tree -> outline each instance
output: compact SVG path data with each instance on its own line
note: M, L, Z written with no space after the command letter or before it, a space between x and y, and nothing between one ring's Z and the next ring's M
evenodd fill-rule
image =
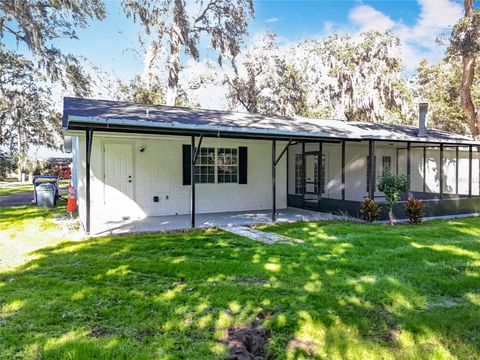
M117 87L113 95L114 98L120 101L124 101L156 105L165 105L165 97L161 81L156 77L150 78L147 84L140 75L136 75L128 82L124 82L120 80L117 81ZM189 86L195 86L187 83L188 89L184 90L180 84L178 88L178 94L176 99L175 106L184 107L188 107L192 108L201 106L199 104L191 101L188 95Z
M473 0L464 0L464 18L459 21L453 29L448 50L449 56L457 56L461 57L463 67L461 84L460 89L460 98L462 106L467 116L471 135L476 138L480 138L480 120L479 122L480 113L477 104L473 101L472 90L475 77L476 60L480 52L480 10L474 10L473 4Z
M52 110L51 92L45 85L44 78L36 70L35 64L22 56L12 52L6 51L0 46L0 145L5 147L19 159L20 176L25 167L23 159L28 158L28 150L31 145L43 145L53 148L60 148L59 136L61 127L60 115Z
M429 104L430 114L430 123L432 127L446 131L461 134L466 134L470 133L467 116L460 101L460 95L461 81L463 68L461 60L457 58L448 58L430 66L426 60L422 60L418 68L414 80L418 88L418 96ZM478 83L474 82L471 90L474 97L480 96L480 88ZM480 65L477 64L477 70Z
M299 115L305 113L307 90L304 77L286 55L286 52L280 51L276 34L268 32L250 47L238 63L238 70L231 76L226 76L225 83L228 87L227 97L231 108L241 106L250 113L274 114L281 115Z
M163 87L157 82L146 84L143 81L141 77L137 75L129 82L125 83L119 80L118 83L118 91L116 95L116 99L122 101L134 102L147 104L158 105L164 105L164 94Z
M388 207L390 223L393 225L394 216L393 213L393 208L395 204L399 199L400 193L408 191L410 186L410 181L407 175L397 175L387 170L380 178L378 182L378 190L384 193L387 200L387 207Z
M8 175L13 169L13 165L10 157L4 151L0 149L0 180L2 180L6 179Z
M84 72L79 59L71 54L65 54L51 43L60 38L78 38L74 28L84 28L88 25L88 21L92 19L102 20L105 16L105 9L102 0L81 0L77 1L65 0L46 1L42 0L16 0L14 1L0 1L0 35L3 43L6 36L12 36L18 45L23 44L28 48L36 60L38 66L45 71L49 79L55 82L59 82L65 87L70 86L76 96L86 96L89 91L89 78Z
M398 38L389 32L381 33L374 31L362 33L357 40L348 35L333 34L321 40L308 41L297 46L297 63L304 68L300 70L308 80L307 87L311 90L308 99L309 114L316 116L359 121L408 123L411 112L412 93L406 81L402 76L402 64L398 54L400 43Z
M401 60L397 54L400 46L399 39L390 33L365 32L357 40L348 35L334 34L323 39L307 41L295 45L285 46L280 49L275 35L267 33L260 41L247 50L245 55L239 57L238 72L235 77L229 77L226 81L229 87L228 97L233 107L239 104L249 112L272 113L283 115L301 115L317 117L374 122L410 123L414 116L412 104L413 95L410 86L401 73L402 69Z
M169 52L168 75L168 85L166 95L166 105L175 105L178 92L179 75L181 68L181 56L182 52L186 55L196 60L200 59L199 45L202 36L207 36L210 40L211 47L218 52L218 61L221 65L223 57L228 57L232 62L239 53L242 39L247 32L248 20L249 16L253 16L253 0L210 0L206 1L196 0L188 3L189 9L185 9L187 5L184 0L124 0L122 4L127 16L142 24L149 36L153 31L156 37L150 50L154 52L159 49L165 44ZM150 53L151 59L155 58L154 54Z

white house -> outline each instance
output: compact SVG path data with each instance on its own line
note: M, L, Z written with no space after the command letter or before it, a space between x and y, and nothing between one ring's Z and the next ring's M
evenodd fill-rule
M269 210L274 221L278 210L290 207L326 212L347 212L358 217L360 202L366 195L382 203L383 195L376 187L376 179L386 170L408 175L411 180L410 196L425 199L427 215L442 215L480 212L479 143L468 137L426 128L426 107L420 107L420 127L314 119L298 117L283 117L197 109L190 109L91 99L65 98L63 122L65 134L72 137L74 184L77 191L80 217L87 232L97 224L140 220L151 217L190 215L193 228L196 214ZM403 216L400 206L396 216Z

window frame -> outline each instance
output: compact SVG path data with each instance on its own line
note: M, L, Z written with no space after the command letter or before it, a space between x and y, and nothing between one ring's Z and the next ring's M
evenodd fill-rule
M295 171L294 175L295 185L295 195L303 195L304 181L304 176L303 169L304 163L303 154L297 153L294 158L294 163ZM326 172L327 168L326 163L326 154L322 152L322 175L320 180L321 195L325 194L325 184L327 176ZM320 194L318 190L318 163L319 153L314 156L314 193Z
M194 165L195 184L239 184L239 147L228 147L206 146L200 148L196 163ZM230 155L230 159L235 159L229 164L220 164L220 157L225 157L225 155ZM220 167L227 167L236 169L233 173L228 174L224 171L220 173ZM209 154L213 153L213 162L208 162ZM229 181L219 181L221 176L225 179L229 179L225 176L230 176ZM213 171L209 172L208 168L213 168ZM207 168L207 172L201 170ZM205 176L207 181L203 181Z
M216 173L216 184L238 184L239 178L239 152L238 148L221 147L217 147L216 150L216 167L215 165ZM229 164L220 164L221 153L225 159L226 155L230 155L230 158L233 162ZM236 170L227 175L227 171L222 170L222 175L220 172L220 167L225 167ZM230 178L230 181L225 181L228 175ZM221 176L223 176L223 181L220 181Z
M294 165L295 171L294 176L295 176L294 180L295 188L295 195L302 195L303 193L303 187L304 187L303 183L304 181L302 176L303 174L303 155L300 153L296 153L294 159ZM297 160L300 159L299 161Z
M211 184L215 183L216 171L216 147L200 147L199 153L196 162L194 166L194 175L196 184ZM202 164L201 160L206 159L208 160L209 151L213 150L214 160L213 164L207 162ZM206 176L208 180L213 176L213 181L200 181L202 180L202 176ZM213 167L213 173L208 172L208 168ZM206 169L207 169L206 173L202 173L202 169ZM202 154L203 151L206 154Z
M382 158L382 167L381 172L382 176L385 174L386 170L387 170L385 166L387 158L388 160L388 171L392 172L392 156L390 155L383 155Z

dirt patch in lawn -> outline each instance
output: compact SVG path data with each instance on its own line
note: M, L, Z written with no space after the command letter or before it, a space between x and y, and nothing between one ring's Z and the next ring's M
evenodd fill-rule
M225 359L228 360L264 360L269 359L267 348L268 342L271 336L270 331L262 326L262 321L266 316L261 312L249 326L232 326L227 329L226 334L226 338L221 341L229 346L229 353Z
M293 351L296 357L297 356L303 355L312 356L317 356L317 354L315 350L315 344L311 341L306 340L298 339L294 337L289 342L287 347L288 349Z
M107 329L99 327L97 327L93 329L92 330L88 335L90 337L99 338L111 336L113 333L113 332Z
M135 336L135 338L137 341L141 341L145 338L154 336L155 335L154 332L147 330L146 330L139 333Z
M235 283L245 285L264 285L268 283L268 281L267 279L257 278L238 278L234 280Z
M399 321L391 312L385 309L379 310L381 311L374 312L374 321L375 333L371 338L388 343L392 346L396 344L401 332L398 326ZM383 321L384 326L380 325ZM386 326L386 329L383 327Z

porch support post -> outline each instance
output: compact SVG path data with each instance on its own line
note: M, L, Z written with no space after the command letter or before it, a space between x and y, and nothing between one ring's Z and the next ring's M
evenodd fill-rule
M396 175L398 175L399 169L399 148L396 148Z
M342 167L341 172L342 192L341 191L342 196L342 200L345 200L345 155L346 151L345 146L346 145L345 141L342 141L341 146L341 165Z
M440 159L439 163L440 163L439 169L440 195L440 199L443 199L444 195L444 176L443 172L444 158L444 147L443 143L441 144L440 145Z
M455 183L456 195L460 194L459 193L459 148L460 147L456 146L456 155L455 153L456 158L455 177Z
M423 149L423 176L423 191L425 194L426 190L426 167L427 163L426 154L426 146L424 146Z
M477 155L478 171L478 195L480 198L480 146L477 145Z
M305 198L306 186L306 170L305 147L305 143L303 140L302 145L302 205L303 203Z
M323 189L322 190L323 165L323 144L320 140L319 145L319 152L317 160L317 173L318 182L317 180L318 194L317 207L319 206L318 199L319 201L322 197L322 193Z
M191 184L191 228L195 228L195 174L196 153L195 144L195 136L191 136L191 164L190 168Z
M407 142L407 176L409 180L409 187L408 192L410 197L411 187L411 143L409 142Z
M276 139L272 140L272 222L276 222L276 140L274 140Z
M91 222L91 192L90 179L91 173L90 169L91 155L93 136L93 129L88 129L90 130L86 130L86 213L85 230L87 234L90 234Z
M473 152L473 148L472 145L469 145L469 168L468 187L468 196L471 197L472 197L472 177L473 173L472 168Z
M369 171L369 198L373 200L374 199L375 191L375 143L373 140L369 140L369 161L368 165Z

